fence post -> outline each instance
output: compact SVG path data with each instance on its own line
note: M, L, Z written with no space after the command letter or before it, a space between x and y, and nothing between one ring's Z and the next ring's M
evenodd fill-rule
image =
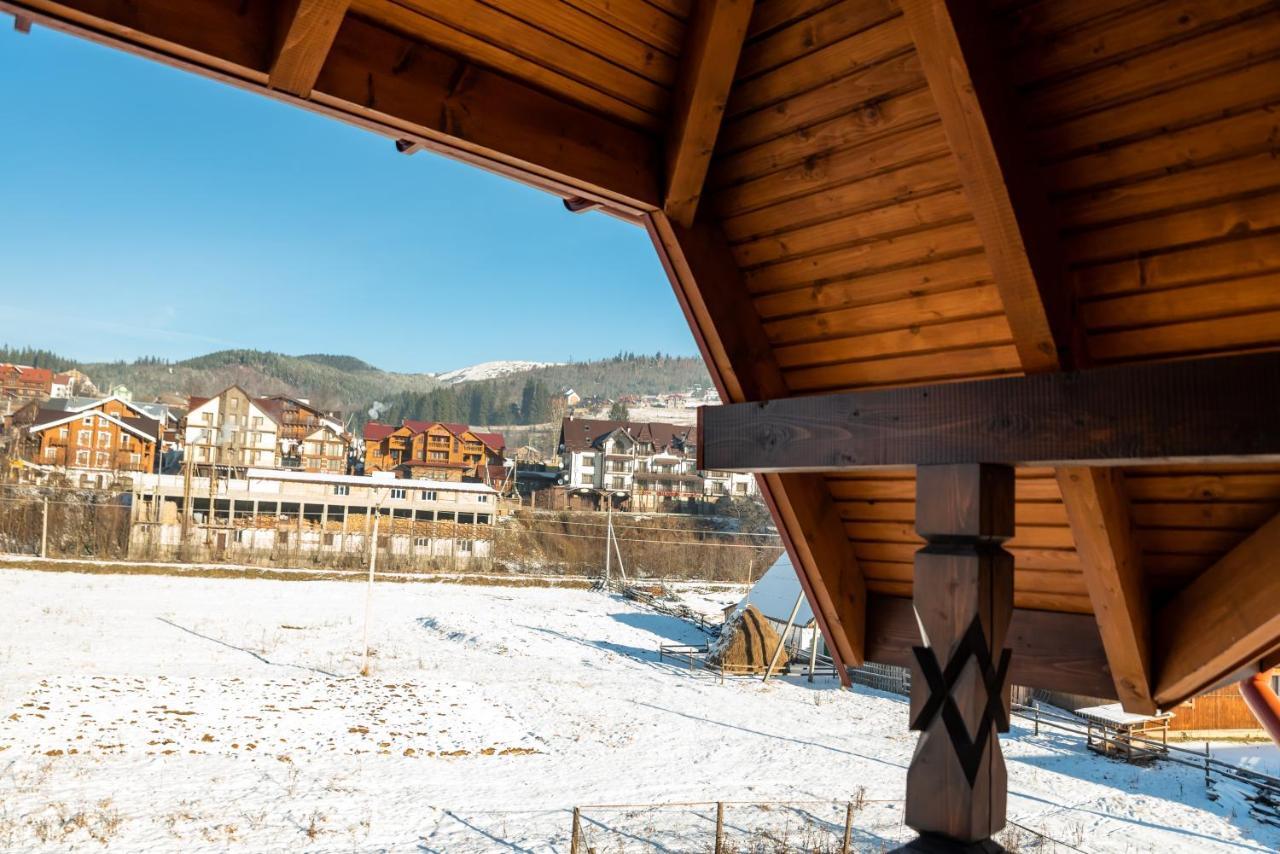
M1039 726L1040 725L1039 718L1039 711L1038 704L1033 701L1034 719L1034 733L1037 737L1040 733Z
M714 850L715 854L723 854L724 838L724 802L717 802L715 843Z
M841 854L850 854L851 847L851 837L853 814L853 802L848 802L846 808L846 813L843 837L841 850Z
M1210 762L1211 758L1210 753L1210 744L1207 740L1205 743L1205 779L1206 787L1211 786L1211 769Z
M570 852L573 854L579 854L579 842L581 829L580 826L580 808L576 807L573 810Z
M48 524L49 514L49 500L47 495L43 497L42 523L41 542L40 556L42 559L47 558Z

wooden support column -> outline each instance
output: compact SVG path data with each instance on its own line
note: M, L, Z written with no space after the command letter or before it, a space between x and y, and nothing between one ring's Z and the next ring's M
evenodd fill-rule
M1014 532L1014 479L1012 466L973 464L918 467L916 530L928 543L915 554L914 605L924 645L913 649L911 727L921 733L907 776L906 823L919 832L966 843L986 840L1005 825L1007 774L996 733L1008 731L1010 708L1008 681L1010 654L1006 642L1013 606L1013 558L1001 545Z

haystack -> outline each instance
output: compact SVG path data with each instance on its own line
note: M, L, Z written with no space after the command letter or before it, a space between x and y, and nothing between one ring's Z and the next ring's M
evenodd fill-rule
M712 665L734 673L764 673L779 641L779 637L770 623L754 605L748 605L743 609L738 611L724 627L719 638L709 651L708 661Z

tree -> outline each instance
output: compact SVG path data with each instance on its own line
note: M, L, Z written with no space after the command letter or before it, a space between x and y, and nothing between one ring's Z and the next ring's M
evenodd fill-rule
M630 415L626 406L620 399L613 402L609 410L608 415L609 420L618 421L630 421Z

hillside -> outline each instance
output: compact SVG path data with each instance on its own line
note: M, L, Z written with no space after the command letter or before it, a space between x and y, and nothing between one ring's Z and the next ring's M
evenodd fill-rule
M662 393L710 384L703 362L698 357L622 354L603 360L557 364L530 362L489 362L440 374L387 372L353 356L330 354L289 355L259 350L224 350L177 362L148 357L129 362L79 362L50 351L0 347L0 362L11 361L62 370L80 368L103 390L122 383L143 400L165 393L208 395L236 382L252 394L287 394L307 398L320 407L345 411L353 415L353 426L359 427L375 411L380 419L433 418L496 424L541 423L553 418L549 397L563 387L572 387L582 396Z
M122 383L139 396L148 397L167 392L182 394L210 394L236 382L252 394L287 394L307 398L318 406L347 411L366 408L376 398L407 391L425 391L438 386L438 381L429 374L406 374L382 371L354 357L319 354L296 356L253 350L225 350L178 362L169 363L145 358L131 363L90 363L79 366L102 389Z

